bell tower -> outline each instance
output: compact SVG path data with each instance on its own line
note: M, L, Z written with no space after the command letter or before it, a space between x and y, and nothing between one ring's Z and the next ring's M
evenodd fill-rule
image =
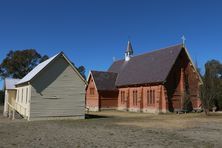
M130 41L128 41L127 50L126 48L125 55L125 61L129 61L130 59L133 55L133 49Z

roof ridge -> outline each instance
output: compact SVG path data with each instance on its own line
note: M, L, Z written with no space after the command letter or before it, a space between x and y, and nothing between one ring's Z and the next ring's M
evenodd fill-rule
M166 49L178 46L181 46L179 45L183 46L183 44L174 44L176 45L172 45L165 47L161 48L152 50L153 51L148 51L148 52L137 55L136 55L130 58L132 58L132 59L136 57L142 56L148 54L149 54L163 50L167 50ZM125 60L123 59L119 59L121 60L117 60L112 63L123 61Z
M113 63L108 70L113 72L117 72L118 73L116 82L116 86L120 86L127 85L135 84L163 82L166 78L168 74L168 72L172 69L172 65L174 65L176 59L183 49L183 48L182 44L175 44L177 45L172 45L167 47L161 48L157 50L152 51L133 57L132 58L129 62L125 62L124 60Z
M41 71L50 63L57 57L62 54L64 53L62 52L60 52L58 53L46 60L40 63L36 66L27 74L21 79L20 80L20 81L15 84L17 85L28 82L32 79Z
M137 56L141 56L145 54L148 54L156 52L163 50L167 50L166 49L178 46L182 45L181 46L183 45L181 44L178 44L169 46L163 48L155 49L149 52L138 55L135 55ZM135 57L135 56L134 56L134 57Z
M97 72L110 73L115 73L118 74L116 72L104 71L92 70L90 71L93 72Z

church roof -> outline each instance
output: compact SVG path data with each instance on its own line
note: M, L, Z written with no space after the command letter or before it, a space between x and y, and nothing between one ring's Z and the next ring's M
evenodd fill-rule
M116 90L115 81L116 83L117 73L110 72L98 71L91 71L91 74L94 80L97 90L101 91L102 90Z
M141 84L164 82L166 79L178 56L183 48L183 44L178 44L180 45L177 45L161 49L148 53L132 57L129 61L121 60L115 61L108 70L108 72L111 72L118 73L115 84L117 86L123 86Z

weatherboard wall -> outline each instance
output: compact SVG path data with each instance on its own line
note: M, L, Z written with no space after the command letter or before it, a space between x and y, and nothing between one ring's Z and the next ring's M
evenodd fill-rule
M16 98L15 109L24 117L29 119L30 113L30 104L31 90L31 86L29 85L21 85L23 86L19 86L15 89L17 89Z
M77 73L62 56L57 58L51 63L41 72L35 77L31 83L32 86L31 89L30 116L31 121L32 120L40 118L61 117L75 117L84 118L85 110L85 84L84 82Z

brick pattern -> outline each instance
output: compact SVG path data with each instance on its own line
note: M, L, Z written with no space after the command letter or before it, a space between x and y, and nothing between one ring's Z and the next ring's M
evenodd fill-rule
M181 110L183 106L183 96L185 89L185 76L187 77L189 86L189 89L191 97L192 105L194 109L199 108L200 105L199 90L200 81L196 72L195 71L193 66L188 58L188 57L184 50L183 52L181 52L178 58L175 63L174 67L172 68L170 73L165 84L164 85L166 89L166 94L168 98L169 111L174 111Z
M152 85L154 86L149 85L151 86L129 87L125 88L121 88L119 89L118 104L118 108L119 110L123 110L135 112L160 112L162 108L165 110L166 110L166 105L161 103L166 103L165 99L163 93L162 95L163 90L162 92L163 87L160 85ZM125 97L123 102L123 98L121 98L121 92L125 92ZM152 97L150 97L151 91L152 93ZM137 93L135 96L135 92ZM136 100L135 98L136 95ZM149 94L149 98L148 96Z
M191 97L192 105L194 109L199 108L200 104L201 104L199 96L199 83L200 81L197 74L194 69L194 68L184 50L179 56L171 70L166 81L167 82L157 84L137 85L135 86L121 87L116 91L99 91L101 92L96 91L95 95L90 95L89 88L95 88L94 83L92 78L90 77L88 86L86 90L86 106L92 109L97 110L104 108L109 108L127 111L138 112L147 112L158 113L162 112L165 113L169 111L176 111L182 109L183 105L183 96L185 88L185 75L188 79L189 87Z
M100 93L99 91L100 97L100 103L99 101L100 105L100 109L115 109L117 108L118 100L117 101L118 95L118 91L101 91Z
M86 104L86 108L90 111L99 111L99 94L95 86L93 78L90 76L89 78L88 85L86 89L86 102L85 100ZM90 89L91 90L94 89L94 94L90 93Z
M116 91L98 91L96 88L93 78L90 76L88 83L88 85L86 89L86 108L90 111L98 111L102 109L116 109L117 107L118 90ZM94 91L93 95L92 93L92 88Z

